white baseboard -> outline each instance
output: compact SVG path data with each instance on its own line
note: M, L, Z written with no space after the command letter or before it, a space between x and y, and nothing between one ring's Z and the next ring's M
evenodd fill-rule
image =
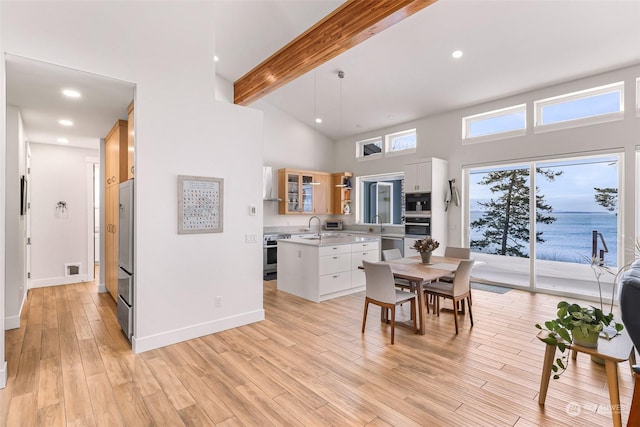
M4 388L6 387L7 377L7 362L5 361L2 365L1 369L0 370L0 388Z
M5 317L5 330L17 329L20 328L20 315L16 315L18 316Z
M36 288L52 286L63 285L84 282L88 281L87 274L81 274L65 277L60 277L32 280L30 288Z
M107 291L106 285L102 283L101 282L98 286L98 293L106 293Z
M136 336L132 337L132 349L135 354L140 353L180 342L223 331L229 329L264 320L265 316L264 310L260 309L255 311L199 324L159 334L138 338Z

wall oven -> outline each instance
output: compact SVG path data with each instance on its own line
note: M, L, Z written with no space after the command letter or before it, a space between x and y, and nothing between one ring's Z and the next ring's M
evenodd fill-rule
M405 235L423 237L431 235L431 218L423 216L417 217L405 216Z
M405 214L419 214L421 215L430 214L431 208L431 192L427 192L423 193L405 193Z

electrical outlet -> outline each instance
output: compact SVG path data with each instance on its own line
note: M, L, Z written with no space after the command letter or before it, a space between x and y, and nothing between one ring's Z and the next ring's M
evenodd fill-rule
M222 296L216 296L215 299L215 306L218 307L222 307Z
M245 237L245 243L257 243L257 234L246 234Z

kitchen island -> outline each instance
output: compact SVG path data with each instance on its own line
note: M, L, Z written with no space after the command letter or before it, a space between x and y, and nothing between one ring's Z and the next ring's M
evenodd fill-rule
M320 235L312 235L282 240L278 242L277 289L315 302L319 302L333 298L365 290L365 280L364 271L358 269L364 259L370 262L376 262L380 260L380 238L375 236L366 236L344 233L327 233Z

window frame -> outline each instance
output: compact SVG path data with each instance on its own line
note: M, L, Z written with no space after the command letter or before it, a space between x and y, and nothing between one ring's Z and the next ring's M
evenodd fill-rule
M640 77L636 78L636 116L639 117L640 117Z
M527 104L523 103L512 106L468 116L462 118L462 144L465 145L497 140L522 136L526 135L527 129ZM469 136L472 122L473 123L518 112L524 113L524 127L521 129L517 129L505 131L500 131L488 134L476 136Z
M406 130L387 134L385 134L384 149L385 156L390 157L415 153L417 151L418 139L417 132L416 128ZM406 149L392 151L391 146L392 138L397 137L405 136L408 135L415 135L415 140L416 142L414 147Z
M356 141L356 159L359 161L365 161L383 158L384 146L383 140L381 136L376 137L370 138L364 140ZM364 148L366 145L379 141L381 150L380 152L364 156Z
M620 81L612 83L555 96L539 100L533 101L534 111L534 133L538 133L578 127L620 120L624 119L624 81ZM618 92L619 96L620 111L600 114L546 124L541 124L543 107L559 104L606 94Z
M364 183L367 182L383 182L397 180L401 180L401 186L399 194L400 212L400 222L402 223L401 218L404 217L405 201L404 176L404 171L400 172L393 172L360 176L356 176L353 190L357 194L354 213L356 225L379 225L367 221L364 217L365 204ZM385 223L382 225L397 226L402 224ZM391 218L393 220L397 218L392 213Z

